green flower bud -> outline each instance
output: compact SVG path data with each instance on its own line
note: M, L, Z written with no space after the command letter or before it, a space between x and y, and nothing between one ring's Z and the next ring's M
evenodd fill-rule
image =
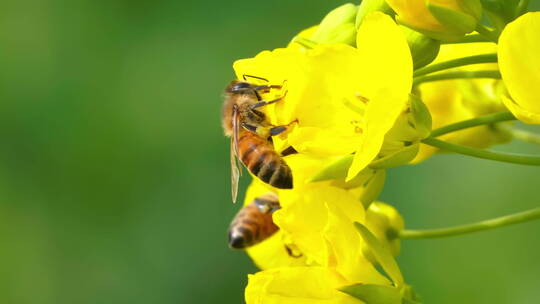
M432 62L437 56L439 52L440 48L440 42L416 31L402 25L401 28L405 34L411 53L413 60L414 69L420 68Z
M344 43L352 45L354 44L356 37L356 30L355 25L356 15L358 11L358 7L353 4L349 3L338 7L330 12L325 16L316 30L310 38L312 40L318 43Z
M358 8L358 12L356 16L356 28L358 28L362 22L365 17L369 14L373 12L379 11L387 14L394 17L394 12L388 5L385 0L363 0Z

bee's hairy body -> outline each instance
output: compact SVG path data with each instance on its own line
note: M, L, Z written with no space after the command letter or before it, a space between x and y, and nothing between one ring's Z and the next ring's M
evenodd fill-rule
M270 139L270 135L276 135L286 130L286 126L272 126L267 120L265 114L257 109L261 107L281 100L283 97L270 101L263 101L259 93L274 88L281 88L281 86L271 85L265 85L259 86L246 82L233 81L226 89L222 115L222 124L225 135L231 137L231 154L233 202L236 198L236 191L240 172L234 159L236 156L247 167L250 172L264 182L276 188L289 189L293 188L293 181L291 169L275 150Z
M272 213L280 208L279 202L277 196L273 194L267 194L257 198L252 202L241 209L237 214L231 223L229 230L229 247L236 249L243 249L257 244L273 235L279 229L274 223L272 219Z

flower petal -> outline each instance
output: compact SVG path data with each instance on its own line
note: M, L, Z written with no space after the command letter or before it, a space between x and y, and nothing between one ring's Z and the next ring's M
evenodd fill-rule
M245 291L245 299L247 304L355 304L363 303L362 302L337 290L348 283L328 267L292 267L290 268L281 268L264 271L248 276L248 285Z
M499 50L498 54L500 71L505 84L512 99L506 98L503 99L504 103L515 116L522 121L527 123L540 124L540 55L540 38L539 34L540 30L540 12L531 12L521 16L514 21L508 24L501 34L499 41Z
M349 210L342 210L338 204L331 204L327 203L326 207L328 210L328 222L323 232L323 236L327 243L327 247L331 252L331 259L328 266L333 266L339 274L343 276L350 282L389 284L388 280L376 270L370 262L363 255L362 247L366 245L358 233L353 223L345 213Z
M290 192L280 192L280 201L282 201L282 208L274 213L274 221L285 234L289 235L292 241L299 249L302 253L308 257L308 262L313 261L320 265L327 265L336 259L332 250L328 248L325 232L329 221L330 214L326 204L333 204L339 207L348 216L342 220L345 226L347 221L351 226L353 221L364 221L364 211L361 203L345 190L335 187L317 184L309 184Z
M263 270L282 267L288 267L305 266L307 265L305 256L293 257L288 253L283 240L283 233L279 230L270 238L254 246L247 248L247 252L257 267Z
M347 179L351 179L373 160L381 148L385 134L392 126L406 105L412 85L412 76L413 64L409 48L403 33L390 17L382 13L374 13L365 18L358 31L357 42L362 73L355 81L359 84L357 94L361 95L367 102L365 114L365 126L364 135L355 155L353 162L349 170Z

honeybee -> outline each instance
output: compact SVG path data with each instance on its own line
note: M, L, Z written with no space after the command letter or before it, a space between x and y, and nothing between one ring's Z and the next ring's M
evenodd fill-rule
M254 245L270 237L279 229L274 223L272 219L272 213L280 208L278 197L274 194L269 193L259 197L249 204L243 207L234 218L229 227L229 246L234 249L243 249Z
M273 126L266 119L265 114L256 109L282 100L285 96L269 101L262 100L260 93L273 89L280 89L281 85L258 85L244 81L233 81L225 88L225 100L222 115L222 124L226 136L231 137L231 146L230 150L232 199L235 203L237 195L238 180L241 173L238 163L238 158L250 172L264 182L276 188L289 189L293 188L293 181L291 169L275 150L271 141L271 136L277 135L285 131L288 125L284 126ZM250 76L256 78L263 79L258 77Z

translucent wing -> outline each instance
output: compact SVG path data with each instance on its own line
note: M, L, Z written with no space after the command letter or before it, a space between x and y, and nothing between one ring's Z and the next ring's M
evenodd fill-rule
M230 150L231 174L231 184L232 200L234 204L237 198L238 184L239 179L241 172L239 168L238 159L238 142L239 124L239 120L237 107L233 107L232 124L233 130L231 139Z

